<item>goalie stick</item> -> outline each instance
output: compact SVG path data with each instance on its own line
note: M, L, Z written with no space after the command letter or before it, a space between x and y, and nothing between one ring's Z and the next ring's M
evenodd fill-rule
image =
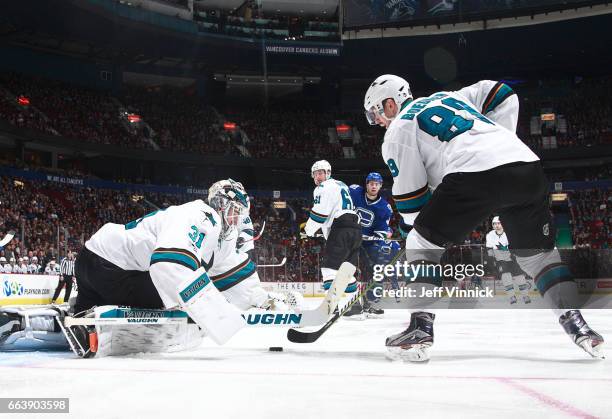
M310 332L293 329L288 329L287 338L290 342L297 343L311 343L316 341L322 335L361 298L365 296L367 292L377 284L373 281L359 293L351 298L348 303L342 309L337 311L332 317L328 319L320 329ZM405 251L405 247L402 247L398 253L388 265L392 265L396 263Z
M287 260L287 259L285 256L279 264L260 264L256 266L259 268L278 267L284 266Z
M192 319L184 312L180 310L146 309L112 306L108 306L107 310L102 312L99 317L75 317L65 316L62 323L64 327L81 326L99 326L103 325L124 326L137 326L145 324L151 324L160 325L194 323ZM253 310L240 313L246 321L248 327L306 327L319 326L324 322L314 323L309 323L309 319L304 317L303 313L290 311L284 312L265 310Z
M0 247L4 247L5 246L14 238L15 233L16 232L11 230L11 231L8 232L0 242Z

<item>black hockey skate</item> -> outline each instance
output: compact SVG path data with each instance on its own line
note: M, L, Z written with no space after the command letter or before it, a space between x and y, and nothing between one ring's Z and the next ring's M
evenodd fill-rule
M364 297L363 311L365 315L366 318L372 318L374 319L383 317L384 313L383 309L376 308L371 305L370 301L369 301Z
M358 300L350 307L348 311L343 314L344 319L361 321L366 319L366 314L365 316L364 308L360 300Z
M559 318L559 322L575 344L579 346L593 357L596 358L604 359L602 349L604 341L603 337L589 327L585 320L583 318L579 310L570 310L564 314Z
M87 325L66 325L66 317L63 312L56 308L57 311L60 312L60 321L58 322L62 331L65 335L71 349L76 355L82 358L92 358L97 352L97 335L95 326ZM73 318L89 317L93 317L93 309L76 314Z
M429 360L428 348L433 345L434 339L433 324L435 317L434 313L422 312L416 312L411 314L411 319L409 327L404 331L395 335L388 337L385 344L389 352L389 357L395 360L399 359L404 361L417 362L423 362Z

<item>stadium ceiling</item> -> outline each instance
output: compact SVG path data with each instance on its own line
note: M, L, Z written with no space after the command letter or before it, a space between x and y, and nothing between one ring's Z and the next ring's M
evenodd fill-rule
M254 3L260 3L264 13L296 14L319 15L333 15L336 11L339 5L339 0L311 0L307 1L303 0L263 0ZM217 9L226 11L231 10L236 10L249 3L249 0L197 0L193 3L200 8L209 9Z

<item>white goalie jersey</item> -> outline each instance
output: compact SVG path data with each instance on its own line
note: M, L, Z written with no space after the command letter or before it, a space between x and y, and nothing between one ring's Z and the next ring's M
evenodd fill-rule
M254 249L254 241L253 239L255 235L254 227L250 216L246 216L239 225L238 230L238 239L236 245L236 250L240 253L245 253L250 251Z
M320 227L321 229L326 240L327 239L333 220L346 213L356 214L350 194L348 186L342 182L331 178L319 184L315 189L313 193L313 205L307 222L305 227L305 231L308 236L313 236Z
M173 206L146 215L125 225L119 224L107 223L84 244L89 250L124 270L149 271L154 284L167 308L178 305L177 287L183 279L202 267L207 271L213 262L214 254L217 249L221 227L221 221L217 213L200 199L178 206Z
M504 104L511 95L506 88L498 87L491 92L490 82L485 81L456 92L440 92L424 98L419 98L405 105L387 129L382 147L382 155L394 179L392 194L398 210L407 224L412 225L420 210L429 200L432 190L436 188L447 174L461 172L482 172L506 164L517 162L532 162L540 159L510 129L517 117L518 105ZM501 123L489 117L491 114L500 119ZM487 115L480 113L483 108Z

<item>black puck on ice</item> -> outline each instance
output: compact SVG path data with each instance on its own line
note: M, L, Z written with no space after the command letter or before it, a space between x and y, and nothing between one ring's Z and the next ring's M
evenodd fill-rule
M276 352L281 352L283 351L283 347L269 347L269 351Z

